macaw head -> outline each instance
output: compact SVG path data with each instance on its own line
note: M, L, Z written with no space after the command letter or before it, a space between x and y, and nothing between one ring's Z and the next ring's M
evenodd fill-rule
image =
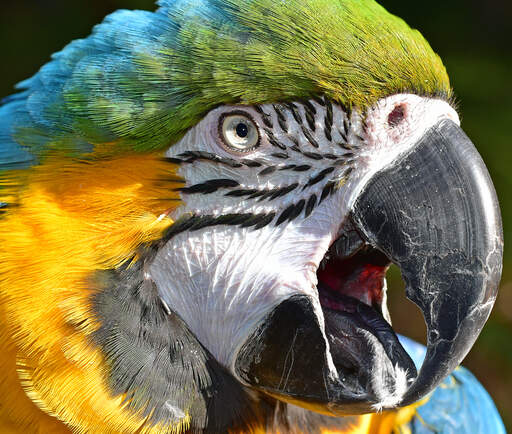
M420 34L370 0L245 0L161 1L157 13L120 11L107 19L90 38L74 42L21 88L25 99L15 98L8 104L18 104L18 121L10 123L11 145L30 168L27 185L35 185L58 205L55 212L72 212L77 219L89 218L71 237L63 225L51 225L48 251L56 238L77 239L68 256L84 242L83 226L94 226L96 258L86 265L69 266L61 276L76 268L94 288L88 316L94 318L93 340L109 362L108 374L117 394L138 386L123 383L136 355L112 330L130 326L134 336L149 336L147 342L166 342L172 338L164 326L154 326L152 316L172 316L196 347L247 391L331 415L359 414L409 405L430 393L466 356L491 312L501 272L502 232L497 198L485 164L461 128L445 68ZM393 331L386 301L386 270L396 263L406 283L406 296L421 309L427 326L427 355L419 373ZM28 188L19 193L21 206L28 206ZM66 254L51 260L67 262Z

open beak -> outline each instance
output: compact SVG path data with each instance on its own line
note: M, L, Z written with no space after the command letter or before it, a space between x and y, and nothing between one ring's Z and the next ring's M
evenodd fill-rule
M345 248L335 248L323 271L318 271L320 303L304 295L296 295L282 302L264 319L239 351L234 367L236 375L245 383L276 398L324 413L338 415L367 413L380 409L406 406L426 396L463 360L478 336L492 309L501 275L503 242L501 221L497 198L486 167L472 143L457 125L449 120L443 120L428 131L410 151L371 179L355 201L348 219L351 230L341 234ZM385 271L391 262L398 266L407 285L406 296L422 310L427 326L427 355L419 373L397 338L387 319L383 300Z

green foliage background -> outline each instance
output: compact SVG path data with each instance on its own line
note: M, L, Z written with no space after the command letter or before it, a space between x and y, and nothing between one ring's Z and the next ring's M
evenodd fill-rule
M500 198L505 234L505 253L504 272L500 294L491 318L465 363L478 377L492 395L504 419L508 429L512 430L512 250L506 247L512 238L512 5L509 0L462 0L415 2L408 0L380 0L381 4L420 30L445 62L458 100L464 129L475 143L487 164ZM2 52L0 67L0 97L10 94L15 83L30 76L49 59L50 54L60 49L71 40L88 35L92 26L101 21L106 14L118 8L139 9L154 9L154 0L2 0L0 4L0 45ZM395 327L400 331L420 341L424 341L425 329L419 311L403 297L402 285L398 270L392 269L389 277L390 305Z

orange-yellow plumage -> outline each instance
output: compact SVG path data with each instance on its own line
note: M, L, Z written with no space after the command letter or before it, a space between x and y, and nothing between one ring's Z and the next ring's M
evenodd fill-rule
M105 385L103 356L88 339L97 326L90 314L91 287L87 278L96 270L116 266L136 256L139 246L159 238L172 222L164 213L179 204L174 189L181 186L173 165L162 160L160 155L127 157L95 162L55 160L29 171L26 186L20 189L18 199L19 206L11 210L0 225L0 266L3 277L0 289L3 327L1 396L9 396L9 406L1 405L0 414L6 428L9 420L18 428L25 422L26 427L60 425L39 410L17 389L18 400L12 401L18 378L26 393L39 407L75 428L79 432L134 432L144 425L144 420L123 410L122 397L111 397ZM179 432L179 425L172 429L160 427L144 428L141 432Z

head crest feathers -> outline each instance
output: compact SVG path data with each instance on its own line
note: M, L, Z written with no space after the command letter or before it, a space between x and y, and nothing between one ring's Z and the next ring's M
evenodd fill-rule
M48 150L61 151L73 156L91 152L99 146L108 153L163 149L176 141L210 109L224 103L259 103L301 99L321 94L347 105L364 109L381 97L404 91L433 96L450 96L451 91L444 65L421 35L371 0L160 0L157 12L120 10L108 16L87 38L74 41L57 54L32 77L16 86L22 92L8 99L0 109L0 163L41 158Z

